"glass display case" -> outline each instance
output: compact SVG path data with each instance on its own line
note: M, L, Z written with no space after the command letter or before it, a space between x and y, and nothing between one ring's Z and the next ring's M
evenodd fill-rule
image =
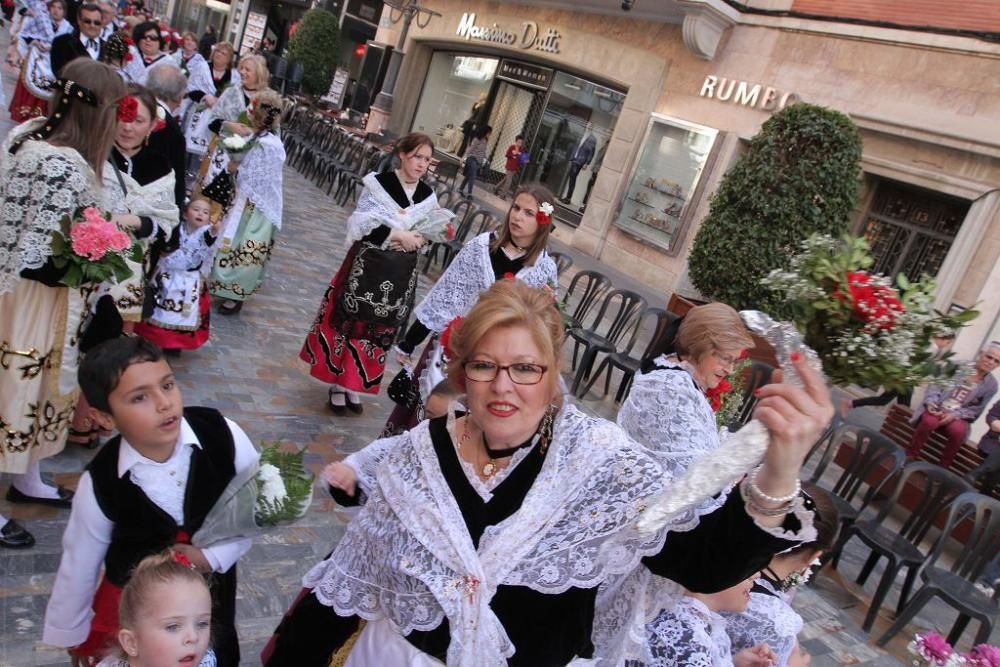
M658 114L653 114L650 121L624 197L614 222L617 226L631 235L672 252L677 252L682 230L690 214L689 205L713 148L718 130Z

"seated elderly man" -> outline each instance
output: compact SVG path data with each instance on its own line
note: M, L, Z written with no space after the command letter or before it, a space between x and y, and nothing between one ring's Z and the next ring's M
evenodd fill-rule
M967 436L970 423L979 418L988 403L998 390L997 380L991 374L1000 364L1000 341L993 341L979 353L975 361L973 374L950 386L932 386L925 397L920 411L916 413L911 423L916 424L916 429L907 450L909 457L917 458L933 431L940 430L945 434L947 442L939 463L942 467L949 468Z

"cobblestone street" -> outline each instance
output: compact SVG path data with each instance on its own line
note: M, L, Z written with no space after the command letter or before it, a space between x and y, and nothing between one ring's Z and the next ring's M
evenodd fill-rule
M296 448L306 448L306 463L317 473L324 465L368 444L381 429L392 405L385 393L365 399L362 416L334 417L326 405L326 386L310 378L297 354L324 290L343 259L346 211L292 169L285 166L284 228L279 232L264 286L237 316L225 317L212 313L211 340L204 348L171 359L188 405L211 405L239 423L256 443L279 441ZM348 518L327 495L317 490L309 513L295 525L266 531L239 565L238 626L246 665L259 664L258 653L299 588L302 574L334 547ZM64 650L39 644L45 608L60 558L60 541L69 511L15 506L0 500L0 512L23 522L37 538L37 546L27 551L0 551L0 666L68 665ZM886 628L896 597L891 595L871 637L860 632L860 620L866 609L858 597L871 597L852 583L863 559L858 552L848 550L842 561L843 578L821 576L817 586L801 590L795 603L807 622L800 641L813 656L813 667L840 665L896 665L904 655L909 633L900 636L891 644L892 655L875 648L873 640ZM44 461L42 469L60 483L74 488L82 468L94 453L71 445L61 455ZM946 632L955 618L932 604L916 624ZM612 418L616 408L612 400L592 397L582 402L586 409ZM425 294L435 273L421 277L418 298ZM4 69L4 83L9 97L13 75ZM0 134L11 126L4 108ZM390 362L387 379L398 369ZM880 569L867 588L872 591ZM0 483L0 498L8 487Z

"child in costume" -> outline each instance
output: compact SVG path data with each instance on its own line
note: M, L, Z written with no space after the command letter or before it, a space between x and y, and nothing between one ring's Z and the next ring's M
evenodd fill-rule
M212 267L216 240L222 220L211 221L210 201L206 198L196 195L186 207L184 223L176 227L169 246L177 248L160 258L151 281L155 296L152 315L136 327L136 332L168 352L195 349L207 342L209 334L210 299L207 287L207 279Z
M135 566L145 557L169 549L184 554L201 573L209 574L213 601L215 649L220 667L234 667L239 664L239 646L235 626L236 562L252 546L249 538L226 539L198 549L190 541L231 480L258 463L258 452L241 428L214 409L199 407L185 408L171 369L158 347L138 336L109 340L90 350L79 370L79 384L91 407L92 418L102 426L120 432L100 450L81 477L64 537L62 557L46 613L43 642L68 648L75 658L102 657L118 634L118 602ZM105 576L99 583L102 564Z
M102 660L96 667L151 667L161 664L178 664L190 667L217 667L216 656L209 646L210 640L212 612L211 594L203 577L183 554L175 551L167 552L147 557L140 562L123 590L119 608L118 651Z

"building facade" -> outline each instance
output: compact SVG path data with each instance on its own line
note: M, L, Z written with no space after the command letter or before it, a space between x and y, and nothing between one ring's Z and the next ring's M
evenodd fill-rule
M622 12L617 1L513 3L488 0L421 0L421 5L442 14L422 27L411 25L388 128L398 132L417 130L433 135L446 153L461 151L463 122L487 123L494 128L488 151L491 172L502 173L503 151L517 134L524 134L530 158L523 177L547 184L559 197L557 238L664 292L698 296L687 278L686 257L720 180L772 112L799 100L843 111L858 124L864 141L862 190L852 229L869 237L883 273L933 274L938 279L937 306L943 309L976 307L982 314L959 338L958 353L971 354L981 344L1000 337L1000 49L1000 16L985 3L970 2L969 16L944 30L901 27L891 20L860 16L836 21L798 11L790 0L753 3L787 11L740 12L721 0L639 0L633 13ZM395 45L399 27L383 16L377 41ZM825 0L795 0L812 11Z

